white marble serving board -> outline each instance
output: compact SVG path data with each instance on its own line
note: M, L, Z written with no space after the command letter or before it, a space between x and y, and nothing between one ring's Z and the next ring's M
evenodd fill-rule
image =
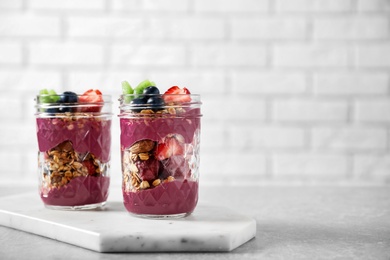
M120 199L109 199L106 207L102 210L72 211L66 211L46 209L36 193L32 193L0 198L0 225L32 233L99 252L143 252L204 251L231 251L255 237L256 233L256 221L252 218L243 215L223 207L199 204L191 216L180 219L171 219L155 220L138 218L130 215L125 209Z

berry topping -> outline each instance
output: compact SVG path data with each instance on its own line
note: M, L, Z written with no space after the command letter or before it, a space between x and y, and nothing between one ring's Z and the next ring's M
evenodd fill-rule
M78 98L76 93L69 91L65 91L64 93L60 95L60 99L57 102L61 104L71 104L76 103L78 102ZM71 112L75 112L75 108L71 107L64 106L60 106L58 109L59 114L60 113Z
M166 103L182 103L189 102L191 101L190 92L187 88L180 88L177 86L173 86L170 88L164 93L163 98Z
M138 98L134 98L130 103L131 106L135 108L132 108L132 111L137 112L139 112L144 108L146 101L144 98L140 97Z
M76 103L78 102L78 98L76 93L69 91L65 91L64 93L60 95L60 99L57 101L60 103Z
M87 172L88 170L88 175L95 175L96 171L96 167L97 168L94 164L92 160L85 160L87 161L83 161L82 163L85 168L86 166Z
M162 142L158 143L155 156L159 161L164 160L176 155L183 155L184 153L184 139L181 135L177 134L173 135L169 135L165 137L162 141Z
M148 87L143 90L143 94L150 95L156 95L160 94L160 92L158 88L154 86L150 86Z
M134 89L131 86L127 81L123 81L122 84L122 94L125 95L130 95L134 93ZM132 100L132 96L125 96L124 99L125 99L125 103L128 103Z
M163 109L164 104L165 104L163 99L159 96L152 96L147 99L147 105L150 106L151 109L155 111Z
M135 162L135 166L136 166L139 172L138 171L138 176L144 181L151 181L156 179L158 175L160 165L159 161L152 157L148 157L150 158L147 160L140 160Z
M93 104L91 103L99 103L103 102L103 99L101 91L96 89L97 90L89 89L84 94L79 97L79 102L82 103L88 103L92 105L84 107L81 107L81 112L100 112L102 108L102 104Z

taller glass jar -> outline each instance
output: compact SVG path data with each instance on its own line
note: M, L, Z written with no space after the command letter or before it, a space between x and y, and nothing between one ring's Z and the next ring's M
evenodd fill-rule
M174 102L181 99L172 94L168 95L153 94L129 95L120 96L120 121L121 135L122 187L125 208L133 215L149 218L177 218L186 216L192 213L196 206L198 201L199 173L199 153L200 145L201 113L200 109L201 103L199 95L188 94L187 102ZM166 102L150 104L146 101L151 99L168 100L173 102ZM135 99L145 102L130 102ZM175 95L179 97L180 93Z
M112 101L110 95L101 95L98 102L77 102L83 99L83 95L77 95L72 102L58 102L63 95L40 95L36 97L36 126L39 151L38 156L38 168L39 194L46 207L56 209L88 209L104 207L109 193L110 175L111 123L112 113L111 114Z

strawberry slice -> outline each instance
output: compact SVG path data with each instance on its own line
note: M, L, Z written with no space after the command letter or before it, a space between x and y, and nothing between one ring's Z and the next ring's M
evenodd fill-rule
M189 102L191 101L190 92L187 88L180 88L177 86L173 86L170 88L164 93L163 98L166 103L182 103Z
M176 138L175 136L168 136L164 138L163 142L158 144L156 151L156 158L161 161L169 158L176 155L184 155L184 143L180 142L180 138Z
M86 160L88 161L83 161L82 163L84 167L86 167L88 171L88 175L95 175L96 171L96 167L91 160Z
M103 99L101 91L97 89L96 90L90 89L84 93L84 94L79 97L79 102L82 103L102 103L103 101ZM94 104L91 106L82 107L80 112L100 112L102 108L102 105L100 104Z

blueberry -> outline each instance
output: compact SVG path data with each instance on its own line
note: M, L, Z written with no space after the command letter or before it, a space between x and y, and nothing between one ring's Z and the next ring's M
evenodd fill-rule
M72 107L66 106L62 106L62 105L58 108L58 112L60 113L73 112L76 110L76 109Z
M158 110L162 110L164 105L164 100L159 96L152 96L147 99L147 105L151 107L154 111Z
M60 99L59 99L58 103L76 103L78 102L78 98L76 93L69 91L65 91L64 93L60 95Z
M158 88L154 86L150 86L148 87L143 90L143 94L150 95L156 95L160 94L160 92Z
M134 99L130 102L130 106L131 106L135 108L130 109L135 112L139 112L143 109L139 107L144 107L146 102L144 98L139 97Z
M47 108L46 111L47 113L52 114L60 113L58 108L56 108L50 107L52 108Z
M58 112L60 113L71 112L75 112L76 110L76 108L68 106L67 104L78 103L78 98L76 93L69 91L65 91L64 93L60 95L60 99L56 102L61 104L65 104L67 105L60 105L59 109L58 107Z

